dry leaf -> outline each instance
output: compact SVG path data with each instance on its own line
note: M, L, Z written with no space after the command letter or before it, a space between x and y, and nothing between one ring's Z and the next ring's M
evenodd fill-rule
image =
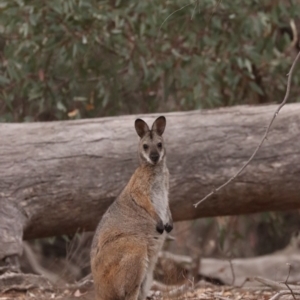
M85 107L87 111L93 110L94 109L94 105L89 103L90 104L86 104L86 107Z
M74 109L74 110L68 113L68 117L71 117L69 118L77 116L79 111L77 110L79 109Z
M81 290L76 290L74 294L74 297L81 297L81 295L84 295L79 291Z

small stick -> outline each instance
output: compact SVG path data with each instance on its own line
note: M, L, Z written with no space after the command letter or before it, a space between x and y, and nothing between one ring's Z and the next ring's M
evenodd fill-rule
M290 291L294 299L295 300L296 300L295 296L292 290L288 284L287 282L290 275L291 267L292 266L288 263L287 262L288 268L289 268L287 277L284 283L285 283L285 284Z
M286 285L284 283L280 283L266 278L262 278L262 277L257 276L252 278L251 279L261 283L265 285L266 286L270 287L275 290L287 290ZM291 288L299 290L300 286L296 285L289 285L290 287Z
M159 28L158 32L160 32L160 31L162 27L169 18L177 12L193 4L194 3L190 3L186 5L185 5L182 7L176 10L169 15L168 16L162 23ZM195 0L194 2L195 4L197 0Z
M214 296L218 299L223 300L230 300L230 298L219 296Z
M235 274L233 266L232 261L233 260L229 259L230 267L232 275L232 280L231 285L233 286L235 282Z
M255 156L265 140L274 121L282 107L285 105L288 99L290 91L292 76L295 67L298 60L300 56L300 50L292 64L292 65L288 74L288 79L286 93L284 98L282 102L278 107L275 112L267 128L263 137L255 150L251 156L245 164L241 167L239 171L226 182L217 188L212 191L194 205L195 208L211 196L226 186L230 183L243 172L244 169L248 166Z
M278 300L281 296L286 295L292 294L291 293L291 292L286 290L285 291L281 291L276 294L269 299L270 300ZM300 295L300 291L298 290L299 291L294 291L295 296L296 295Z

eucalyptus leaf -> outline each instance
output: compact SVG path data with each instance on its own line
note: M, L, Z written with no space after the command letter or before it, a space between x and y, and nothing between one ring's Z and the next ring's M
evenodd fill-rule
M300 5L295 1L277 3L271 0L259 1L215 1L155 0L107 1L77 0L27 1L0 1L0 95L2 102L0 119L8 121L29 121L45 110L55 110L58 117L65 118L66 113L77 109L76 118L98 117L117 114L145 113L160 110L186 110L242 104L256 104L259 96L263 95L264 101L280 102L285 94L286 76L296 49L292 45L290 19L296 23L300 15ZM300 73L295 71L290 98L299 101L300 87Z

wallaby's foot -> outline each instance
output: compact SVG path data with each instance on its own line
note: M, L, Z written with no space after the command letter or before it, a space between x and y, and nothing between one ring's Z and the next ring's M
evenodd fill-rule
M168 224L165 224L164 228L168 234L169 233L171 232L173 228L173 224L171 224L167 223Z
M163 223L161 219L157 224L156 227L157 233L158 231L161 235L164 231L165 229L165 227Z

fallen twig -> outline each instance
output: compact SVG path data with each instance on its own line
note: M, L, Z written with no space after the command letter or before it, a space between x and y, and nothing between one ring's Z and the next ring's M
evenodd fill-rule
M269 287L270 287L275 290L288 290L288 289L285 283L281 283L265 278L260 277L256 276L258 277L253 277L252 280L254 280L263 284ZM289 285L290 288L294 290L295 289L299 290L300 288L300 286L298 285Z
M183 294L189 290L190 288L187 284L179 285L181 286L171 285L166 285L162 283L155 281L154 281L151 289L150 296L163 296L163 294L166 294L168 298L169 297L178 297L178 296Z
M93 281L92 274L90 273L81 279L77 282L72 284L66 284L66 286L68 289L73 291L78 290L88 290L93 285Z
M287 287L290 291L294 299L295 300L296 300L295 296L292 289L290 287L287 282L290 275L291 267L291 265L289 264L287 264L289 269L288 272L287 278L286 278L285 282L284 282Z
M241 174L244 169L248 166L255 156L265 140L273 123L273 122L281 109L286 103L289 96L291 83L292 75L297 62L300 56L300 50L294 61L292 65L288 74L288 79L286 93L284 98L282 102L278 107L275 112L268 126L262 139L253 153L246 163L241 167L239 171L226 182L217 188L212 191L203 198L198 202L194 204L195 208L211 196L219 191L230 183L237 177Z
M231 285L233 286L235 282L235 274L233 266L232 261L233 260L229 259L230 267L232 275L232 280Z
M214 296L218 299L223 300L229 300L231 299L226 297L220 296Z
M276 300L280 298L281 296L286 295L288 295L292 293L288 290L284 290L282 291L281 291L277 293L268 300ZM293 295L300 295L300 290L292 292L295 294Z

